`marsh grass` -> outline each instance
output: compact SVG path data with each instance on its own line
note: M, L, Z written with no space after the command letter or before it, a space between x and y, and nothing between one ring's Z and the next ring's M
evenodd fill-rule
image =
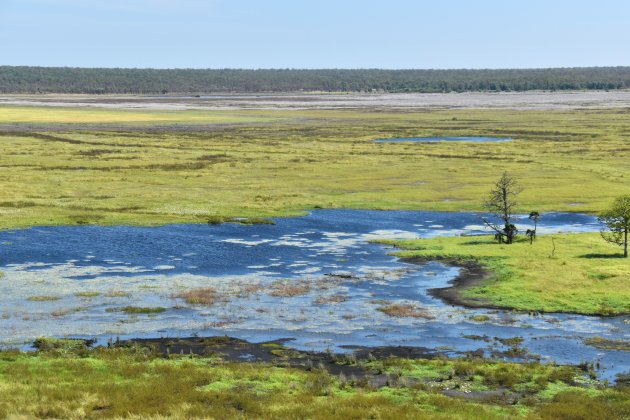
M127 292L118 290L111 290L104 295L107 297L129 297L131 293Z
M75 293L75 296L79 297L83 297L87 298L100 296L101 293L100 292L92 291L82 291L84 292L79 292Z
M473 315L468 318L471 320L477 322L486 322L490 321L491 318L489 316L481 314L477 314L479 315Z
M584 340L585 344L601 349L613 350L630 351L630 341L624 340L614 340L603 338L604 337L594 336L596 337L591 337Z
M183 299L189 304L194 305L213 305L219 298L216 289L208 287L207 288L203 288L186 291L178 294L175 297Z
M61 298L60 296L44 295L39 295L37 296L32 296L27 298L27 300L32 301L38 302L53 301L60 300Z
M55 350L69 351L87 348L87 341L80 339L69 339L51 338L43 337L35 340L33 344L33 347L43 352Z
M277 280L272 283L271 284L268 290L268 295L276 297L292 297L304 295L311 291L312 285L308 281L304 280L292 280L289 279L285 280Z
M382 312L389 316L394 317L409 317L413 318L434 319L435 317L430 314L426 309L420 308L413 304L387 304L376 309Z
M123 307L106 308L106 312L123 312L129 314L155 314L165 312L167 309L163 307L146 307L128 306Z
M540 235L533 245L522 239L511 245L498 245L488 236L479 237L472 245L469 237L444 237L406 241L383 241L405 250L396 254L403 257L420 257L455 262L476 261L488 270L486 278L481 282L459 288L457 294L459 301L472 306L492 306L538 312L568 312L609 316L630 313L630 260L622 258L606 258L605 256L618 253L617 248L605 243L597 233L553 234L556 250L554 258L549 258L552 245L552 235ZM583 258L585 250L604 257Z
M275 110L239 111L238 116L248 121L247 125L231 123L230 113L207 111L164 112L160 111L126 112L64 108L21 108L1 106L0 125L21 122L43 125L41 132L19 131L0 132L3 148L0 165L7 168L6 178L0 185L4 203L0 208L0 227L70 224L114 224L221 223L236 216L247 218L239 223L269 223L265 217L299 215L312 208L366 208L375 209L480 210L483 195L501 171L506 170L522 181L521 210L599 211L614 197L623 193L630 148L624 143L630 122L620 110L576 111L457 110L417 112L298 111ZM371 140L385 136L453 136L462 135L513 136L514 142L498 143L374 144ZM200 132L194 128L200 118L224 124ZM167 118L173 125L152 126ZM100 131L109 124L117 131ZM129 119L129 132L120 122Z
M348 298L347 296L343 295L334 295L330 296L322 296L318 298L314 301L314 304L319 305L331 304L335 304L344 302L349 299Z
M39 352L28 354L13 350L0 352L0 417L37 418L333 418L433 419L470 418L496 419L583 418L584 413L604 416L599 418L625 418L629 412L629 388L607 388L601 385L577 385L576 380L581 374L578 368L533 363L521 364L475 359L449 359L417 360L390 358L351 361L351 366L390 376L389 385L376 387L355 378L333 375L318 367L290 368L263 363L227 362L219 358L184 355L161 356L150 349L136 346L88 349L82 340L41 340L46 343ZM480 398L484 392L497 391L506 397L500 398ZM458 391L462 396L457 398L441 395L448 390ZM341 365L347 364L347 359L339 358Z

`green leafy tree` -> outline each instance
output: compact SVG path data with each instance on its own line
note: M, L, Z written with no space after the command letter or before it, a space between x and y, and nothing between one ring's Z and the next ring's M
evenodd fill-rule
M616 198L613 202L610 208L599 216L599 220L603 225L601 232L602 238L608 242L623 246L623 257L628 258L628 233L630 229L630 195L624 195Z

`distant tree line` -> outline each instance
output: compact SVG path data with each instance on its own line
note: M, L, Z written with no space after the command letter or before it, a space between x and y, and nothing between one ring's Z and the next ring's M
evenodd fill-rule
M336 92L419 92L431 93L444 92L487 91L567 90L609 90L630 88L630 67L555 68L549 69L445 70L322 69L316 70L284 69L150 69L42 67L0 66L0 93L25 93L158 94L228 92L288 92L311 91Z

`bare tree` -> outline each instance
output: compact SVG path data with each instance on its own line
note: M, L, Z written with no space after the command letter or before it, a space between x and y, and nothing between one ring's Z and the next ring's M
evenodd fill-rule
M521 191L515 178L510 175L505 171L490 192L489 195L484 203L484 207L503 222L503 226L498 224L492 223L485 219L482 219L486 225L496 232L495 237L499 243L504 243L511 244L518 231L516 227L512 222L513 212L517 205L516 197Z
M616 198L613 202L611 207L599 216L599 220L604 226L600 232L604 240L624 247L623 255L626 259L628 256L628 233L630 229L630 195L624 195Z

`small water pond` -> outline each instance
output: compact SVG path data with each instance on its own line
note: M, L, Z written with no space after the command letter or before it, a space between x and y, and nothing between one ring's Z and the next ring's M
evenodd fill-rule
M290 338L288 345L301 349L346 351L353 346L417 346L453 354L480 349L487 354L508 349L505 339L523 337L523 348L544 360L565 363L600 360L602 377L613 379L615 374L630 369L630 357L622 351L600 350L585 344L583 339L594 336L622 340L630 338L629 317L603 318L564 314L529 315L503 311L464 308L447 305L427 294L428 289L447 286L459 270L433 261L424 265L407 264L389 255L386 247L368 241L381 238L408 238L483 233L482 214L396 211L318 210L305 217L277 219L275 225L172 225L159 227L99 226L41 227L0 232L0 269L5 275L0 281L0 345L25 346L38 336L120 338L228 335L252 341ZM568 213L545 214L539 226L539 233L590 231L599 230L593 216ZM422 316L401 318L389 316L378 309L390 304L414 304L422 308ZM198 298L211 300L212 305L190 302L190 291L212 288L212 293ZM159 313L133 313L125 307L164 308ZM525 229L529 220L523 214L517 225Z
M375 140L374 142L379 143L393 143L416 142L424 143L443 142L503 142L512 141L512 138L486 137L408 137L406 138L384 138Z

